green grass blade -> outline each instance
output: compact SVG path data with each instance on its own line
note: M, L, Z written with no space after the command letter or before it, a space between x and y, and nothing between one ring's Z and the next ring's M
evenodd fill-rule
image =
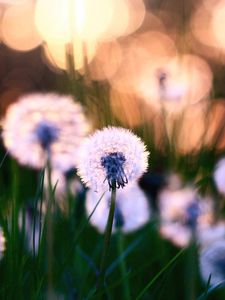
M143 296L147 291L155 282L173 263L180 257L183 253L185 249L183 249L175 255L175 257L170 260L168 264L166 264L166 266L158 273L157 274L145 287L139 294L136 298L136 300L138 300L142 298Z
M219 283L214 285L209 288L207 286L207 288L202 295L201 295L196 299L199 300L206 300L208 296L212 293L217 289L225 286L225 280L223 281L222 281Z

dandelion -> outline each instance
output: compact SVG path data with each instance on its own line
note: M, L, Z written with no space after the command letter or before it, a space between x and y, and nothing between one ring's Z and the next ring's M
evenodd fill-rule
M213 213L212 202L210 198L203 199L190 187L184 187L176 190L172 190L168 188L166 188L160 192L159 197L160 228L161 235L170 240L175 244L180 247L184 247L188 245L193 236L197 235L199 231L200 231L209 226L209 225L213 220Z
M200 231L199 230L198 238L198 242L202 249L217 241L221 239L225 239L225 222L223 221L219 221L214 224L212 224L209 226Z
M117 127L107 127L102 130L98 130L83 143L79 152L80 154L80 161L78 167L78 172L85 184L96 191L103 191L107 189L107 186L111 190L114 184L116 188L122 188L127 184L135 181L146 171L147 167L148 153L145 146L139 137L135 135L130 131L126 129Z
M218 240L211 244L207 247L200 251L199 263L201 276L205 283L208 283L210 277L210 284L212 285L216 285L222 283L224 284L225 278L225 239L221 239L223 240Z
M101 260L99 280L97 288L99 288L103 285L106 266L106 260L109 248L112 230L114 215L116 204L116 190L120 188L124 188L126 185L134 182L146 171L147 167L148 153L144 144L140 139L130 131L126 129L117 127L107 127L102 130L99 130L91 136L84 142L79 150L80 156L80 161L78 165L78 173L86 185L99 192L109 189L111 193L108 216L106 224L104 239L104 246ZM120 222L123 222L122 216L117 206L116 211L117 221L120 214Z
M225 195L225 185L224 181L225 171L225 158L221 159L221 161L220 159L215 168L214 175L213 175L215 183L217 188L220 193Z
M150 210L147 199L143 191L139 188L138 184L133 184L117 191L117 195L115 211L113 226L113 232L120 227L122 232L127 233L137 230L143 226L149 221L150 217ZM106 226L107 220L107 216L109 212L110 196L110 192L107 191L102 198L90 220L90 223L97 228L100 233L103 233ZM90 215L94 209L94 208L101 197L101 193L96 193L91 190L89 190L87 194L86 203L86 209L87 215Z
M3 139L5 146L11 154L22 164L37 168L45 167L47 156L50 160L51 166L62 171L66 171L77 162L77 149L84 137L87 133L89 128L88 124L84 116L82 108L78 103L74 103L73 99L69 96L63 96L52 93L43 94L37 93L21 97L18 102L11 105L7 111L3 124Z

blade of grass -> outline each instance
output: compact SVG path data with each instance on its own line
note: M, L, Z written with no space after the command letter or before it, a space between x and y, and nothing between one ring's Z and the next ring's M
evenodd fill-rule
M0 163L0 168L1 168L4 162L7 157L8 153L9 155L9 150L8 152L7 150L3 157Z
M141 236L134 240L125 250L122 254L115 259L107 269L106 272L106 277L108 277L119 264L121 260L122 260L128 256L132 251L133 250L144 240L144 236Z
M172 258L161 271L157 273L155 277L149 282L139 294L136 298L136 300L138 300L142 298L143 296L147 291L155 282L173 263L180 257L183 253L185 249L182 249L182 250L178 252L178 254L174 255L176 256Z
M217 289L225 286L225 280L221 282L212 286L209 289L207 286L207 288L202 295L201 295L196 299L199 300L206 300L209 295Z
M68 260L70 256L74 249L74 247L79 239L84 230L88 224L91 218L98 206L100 202L104 196L105 192L104 192L98 201L90 215L88 217L82 224L80 229L71 242L71 245L66 255L65 254L65 259L60 269L59 273L62 273L64 269L66 266Z

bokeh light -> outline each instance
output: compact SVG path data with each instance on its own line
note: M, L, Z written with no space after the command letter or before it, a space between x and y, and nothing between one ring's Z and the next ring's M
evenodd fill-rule
M16 50L23 51L27 51L32 49L38 46L42 43L42 39L37 30L34 23L34 19L35 5L33 1L28 1L23 4L10 6L5 10L2 20L1 25L1 33L3 41L7 46Z
M137 79L136 83L139 90L140 95L156 107L161 108L163 106L172 111L178 111L187 105L196 103L201 100L209 94L212 84L212 73L210 68L206 61L197 56L191 55L182 55L184 56L179 56L169 59L162 59L152 63L145 64L143 72Z
M116 40L100 44L96 51L94 58L91 62L88 67L89 74L92 79L95 80L101 80L110 79L116 72L120 65L122 58L122 50L120 45Z
M162 33L158 32L144 32L146 33L138 34L131 38L125 39L121 44L122 50L122 61L120 67L114 77L109 80L114 89L123 92L129 92L139 93L139 86L138 86L140 78L143 78L143 74L146 66L146 64L150 64L156 60L165 57L171 56L176 54L176 49L174 44L172 40L166 35Z

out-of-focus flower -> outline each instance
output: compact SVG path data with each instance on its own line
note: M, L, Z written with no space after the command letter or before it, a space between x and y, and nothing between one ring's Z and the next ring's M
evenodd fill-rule
M186 106L194 104L208 97L212 84L212 72L206 61L197 56L187 54L182 56L175 56L169 59L164 57L153 62L149 61L144 65L142 71L137 79L136 86L138 90L138 94L142 96L143 98L157 109L161 109L162 105L165 109L171 113L177 113L185 108Z
M202 249L209 246L216 241L225 239L225 223L224 221L220 221L207 227L200 231L199 230L198 237L198 243Z
M137 184L133 184L117 191L117 195L115 213L114 217L113 230L115 231L116 228L120 227L123 232L127 233L138 229L149 221L150 215L150 210L147 199L144 193ZM109 210L110 198L110 193L111 192L107 191L102 198L91 218L90 223L97 228L99 232L103 233L105 229ZM86 205L86 209L88 217L92 213L95 207L102 195L91 190L87 194Z
M28 95L20 98L18 102L10 106L7 111L6 116L3 122L3 139L5 146L11 154L22 164L28 165L35 168L41 168L45 166L47 155L49 155L52 167L60 170L64 172L73 167L77 162L77 150L84 137L87 133L89 129L88 124L84 116L82 108L78 103L74 103L70 96L62 96L52 93L44 94L38 93Z
M190 187L185 187L176 190L172 190L168 188L164 188L159 195L160 230L160 232L165 238L169 239L178 246L183 247L187 246L189 243L193 233L197 234L201 230L209 225L213 221L213 216L212 203L210 199L203 199Z
M215 242L211 244L206 248L203 249L200 253L199 263L200 267L200 272L205 283L208 283L209 277L210 279L210 284L213 285L219 284L225 281L225 239L223 239Z
M215 168L214 175L213 175L215 183L219 192L223 194L225 194L225 184L224 180L225 174L225 158L222 158L217 164Z
M130 183L135 181L146 171L148 163L148 153L144 144L139 137L138 137L130 131L126 129L118 127L107 127L102 130L97 131L83 142L78 154L80 154L78 168L78 173L86 185L97 191L107 190L109 185L110 190L115 184L117 188L124 187L128 182Z

